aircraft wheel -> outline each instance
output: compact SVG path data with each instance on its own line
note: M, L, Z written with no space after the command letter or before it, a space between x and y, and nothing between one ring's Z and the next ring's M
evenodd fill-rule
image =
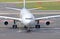
M29 27L25 26L23 27L26 29Z
M17 28L17 25L13 25L12 28L15 29Z
M30 28L28 31L27 29L27 32L31 32Z
M29 28L26 26L24 26L24 29L27 30Z
M35 25L35 28L40 28L40 25Z
M32 31L30 27L27 27L27 32L31 32Z

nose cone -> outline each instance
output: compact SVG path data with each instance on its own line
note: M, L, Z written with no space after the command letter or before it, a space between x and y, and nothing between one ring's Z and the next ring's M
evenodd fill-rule
M24 25L28 25L33 21L30 20L28 20L24 22Z

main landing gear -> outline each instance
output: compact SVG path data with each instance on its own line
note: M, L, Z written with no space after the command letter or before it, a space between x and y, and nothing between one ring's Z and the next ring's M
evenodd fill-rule
M16 29L17 28L16 21L14 19L14 24L12 26L13 29Z
M35 28L38 28L36 29L40 28L39 20L37 20L37 25L35 25Z

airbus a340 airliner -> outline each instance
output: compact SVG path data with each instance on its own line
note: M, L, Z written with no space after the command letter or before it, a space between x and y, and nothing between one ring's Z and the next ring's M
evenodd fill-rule
M20 12L20 18L9 17L5 16L0 16L0 18L9 19L10 19L14 20L14 24L13 24L12 28L17 28L16 21L15 23L16 20L20 22L24 25L24 29L25 27L27 31L30 31L30 27L40 28L39 21L39 20L51 18L58 17L60 17L60 15L49 16L45 17L35 18L34 15L28 10L33 10L35 8L31 9L26 9L25 6L26 2L25 4L25 0L23 0L23 8L21 9L14 8L6 7L8 9L19 10ZM48 25L51 23L49 21L45 23ZM6 25L9 23L6 21L5 24ZM37 22L37 23L36 24L36 22Z

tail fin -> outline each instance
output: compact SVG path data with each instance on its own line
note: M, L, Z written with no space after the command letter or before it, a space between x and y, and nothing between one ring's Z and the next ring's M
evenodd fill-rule
M25 8L26 2L26 0L23 0L23 8Z

